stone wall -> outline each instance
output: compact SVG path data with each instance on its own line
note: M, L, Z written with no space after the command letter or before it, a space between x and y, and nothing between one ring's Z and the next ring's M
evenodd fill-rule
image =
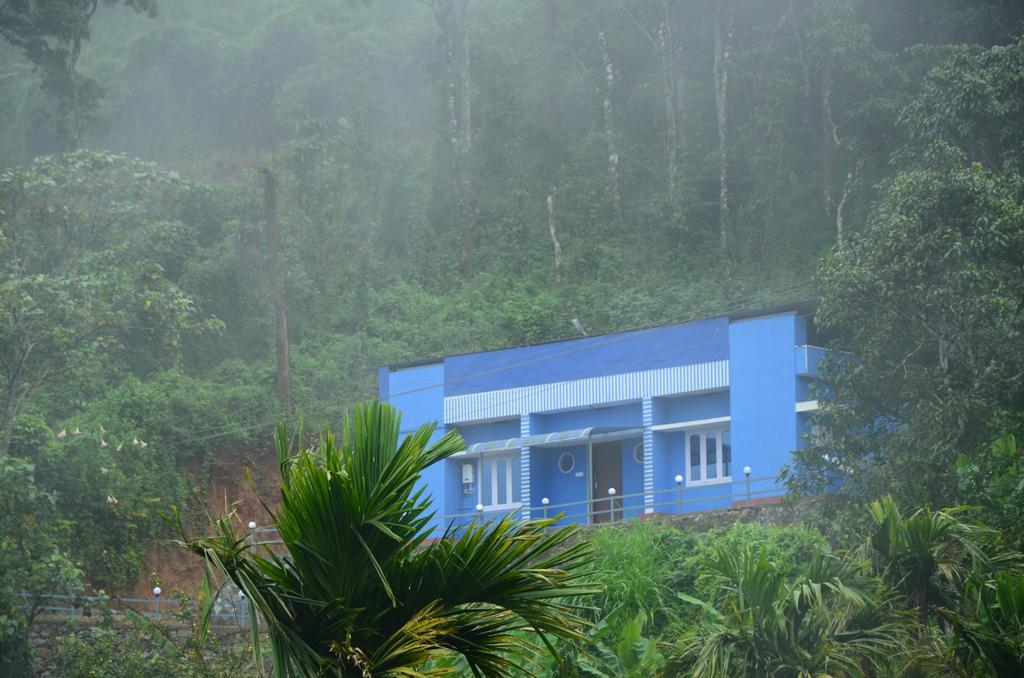
M835 495L820 495L798 499L784 497L776 503L755 503L708 511L679 514L655 514L644 517L648 519L661 521L684 530L695 532L704 532L716 528L727 528L736 523L755 523L765 527L775 526L808 525L828 535L828 526L822 518L848 500Z
M59 674L57 670L57 654L60 637L72 635L87 638L91 629L101 624L108 628L113 628L126 635L135 632L132 622L119 613L115 613L105 620L101 615L80 616L44 615L37 617L29 633L29 644L33 657L34 675L44 678L56 678ZM249 629L236 626L211 626L209 633L220 641L208 646L206 651L212 654L229 651L237 642L249 643ZM179 621L173 616L166 616L158 620L149 619L159 625L163 633L178 647L188 647L192 640L193 627Z

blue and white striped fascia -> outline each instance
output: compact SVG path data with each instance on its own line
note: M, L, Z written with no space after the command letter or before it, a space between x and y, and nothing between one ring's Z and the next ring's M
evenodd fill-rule
M531 461L530 446L520 448L521 490L521 496L520 500L523 507L521 514L522 519L526 520L530 520L531 493L530 488L530 473ZM531 435L530 414L524 414L520 416L520 436L525 438Z
M729 360L708 362L565 381L495 390L444 398L444 420L446 424L453 424L555 411L597 405L725 388L729 387ZM645 454L649 453L649 446L645 442Z

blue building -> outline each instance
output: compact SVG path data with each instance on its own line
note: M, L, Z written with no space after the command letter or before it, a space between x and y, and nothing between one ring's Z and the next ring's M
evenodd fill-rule
M801 303L613 334L452 356L419 363L383 366L379 371L379 397L401 410L403 432L412 432L424 423L438 421L438 437L446 430L459 430L466 442L466 450L426 470L423 480L433 499L439 529L481 514L518 512L525 518L564 514L563 521L587 523L771 501L782 493L774 479L808 430L807 416L818 407L808 393L824 350L814 346L813 303Z

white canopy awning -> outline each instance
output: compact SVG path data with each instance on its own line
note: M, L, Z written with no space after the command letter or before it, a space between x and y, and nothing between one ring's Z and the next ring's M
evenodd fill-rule
M588 428L569 430L565 431L475 443L459 454L480 454L519 449L525 447L560 447L590 441L596 442L628 438L642 435L643 428L588 427Z

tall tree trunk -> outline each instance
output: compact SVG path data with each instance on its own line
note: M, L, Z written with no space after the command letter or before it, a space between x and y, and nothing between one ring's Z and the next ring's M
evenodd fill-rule
M811 67L806 48L806 36L800 25L800 16L803 12L803 7L800 13L794 12L793 0L790 0L788 10L789 15L792 19L791 23L797 48L802 77L801 90L803 101L802 112L803 122L806 127L809 121L812 103L811 90Z
M822 69L821 78L822 122L822 190L825 214L827 219L833 219L835 207L835 187L836 153L838 145L838 139L836 127L832 113L831 98L833 79L831 66L827 65Z
M862 163L853 161L850 144L844 144L840 138L834 116L832 102L833 73L831 64L826 64L822 71L821 93L822 99L822 188L826 218L834 220L836 231L836 242L838 247L842 249L844 237L844 208L855 185ZM836 200L837 189L836 184L837 164L841 151L845 164L848 169L838 202Z
M268 278L271 289L276 315L277 381L279 397L288 415L293 413L293 405L290 384L289 342L287 324L287 310L280 276L278 252L277 195L277 178L269 168L260 168L264 178L264 212L267 254L266 261Z
M72 127L69 145L71 150L77 149L81 139L81 111L77 70L77 62L81 52L81 36L76 34L73 39L71 52L68 63L68 79L70 88Z
M615 216L621 221L623 217L619 187L618 165L619 159L614 139L614 129L612 96L614 91L615 80L614 69L607 43L605 32L601 31L598 35L604 68L604 84L603 117L607 147L607 189L611 198Z
M474 207L464 229L461 251L460 262L460 272L464 275L469 273L468 263L475 239L477 222L479 217L479 209Z
M456 21L458 28L459 56L459 133L460 157L459 177L463 199L466 204L467 214L473 202L471 165L472 149L471 81L470 68L470 33L468 17L469 0L458 0Z
M546 199L549 230L553 245L555 286L560 286L561 282L561 274L562 252L557 230L557 224L555 206L555 199L557 191L557 186L553 184Z
M667 188L669 201L673 212L677 209L678 189L678 156L679 136L676 113L675 72L675 52L671 26L671 19L668 3L665 7L666 16L658 30L658 49L662 64L662 92L664 101L666 121L666 145L668 184Z
M472 163L472 96L470 35L469 20L469 0L433 0L431 4L444 41L447 85L446 98L449 134L453 160L453 178L456 214L463 225L462 252L458 268L463 276L469 273L469 260L479 214L473 190Z
M556 76L557 71L556 66L555 37L558 26L558 17L556 0L544 0L544 37L545 59L547 68L546 81L547 92L545 102L547 111L548 125L553 134L557 132L558 126L558 114L557 99L560 83Z
M726 251L728 244L729 200L728 185L729 174L728 151L728 80L735 16L735 8L732 0L718 0L714 16L714 32L715 50L713 72L715 86L718 139L720 200L720 248ZM722 24L723 3L726 15L724 31Z
M82 123L80 91L77 69L77 63L80 57L82 44L83 29L77 27L72 38L72 46L67 68L68 82L70 89L72 124L70 140L70 150L77 149L80 143L82 132ZM82 26L87 26L98 6L98 0L92 0L87 6Z

